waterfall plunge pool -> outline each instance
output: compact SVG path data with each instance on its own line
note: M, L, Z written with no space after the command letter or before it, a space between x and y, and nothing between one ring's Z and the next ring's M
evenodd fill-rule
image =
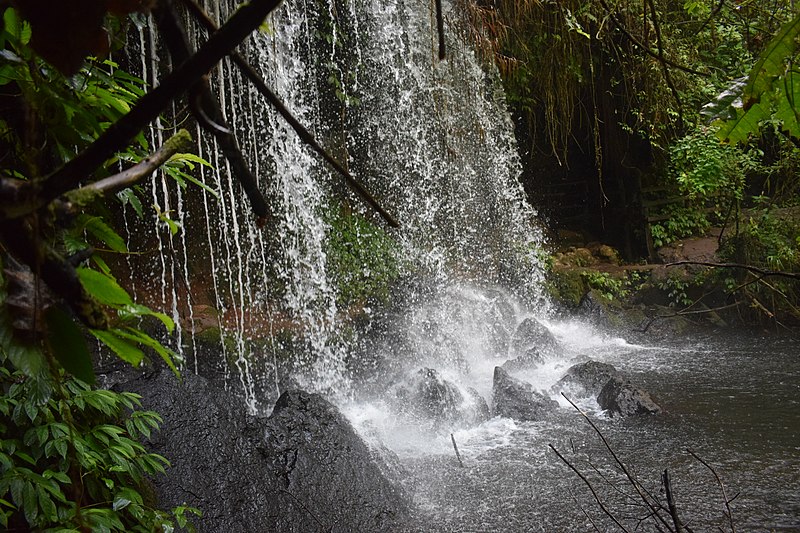
M563 343L564 355L546 362L539 371L525 377L538 388L548 389L576 359L593 358L626 371L667 410L661 415L623 419L607 417L592 398L574 398L597 425L613 449L645 489L666 505L660 474L668 468L681 520L695 531L730 530L722 493L712 471L691 455L689 449L711 466L722 480L737 531L797 531L800 527L800 370L797 339L720 334L658 342L648 346L630 344L574 322L550 322L549 327ZM452 532L619 530L600 508L585 483L554 454L551 444L587 478L606 507L630 530L656 530L642 502L635 494L596 433L574 408L563 400L555 416L541 422L523 422L497 417L470 427L420 425L399 416L376 400L350 404L345 410L366 439L391 449L399 459L399 480L413 497L419 522L408 530ZM477 390L487 390L471 372L467 378ZM461 469L449 434L453 434L464 465ZM492 380L485 372L477 371L478 378ZM503 359L488 361L488 366L503 363Z

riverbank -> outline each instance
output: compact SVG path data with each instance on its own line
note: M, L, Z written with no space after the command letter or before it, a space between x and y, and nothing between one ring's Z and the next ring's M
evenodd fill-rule
M551 298L564 315L575 314L586 316L606 327L657 336L709 329L745 328L766 332L795 331L800 324L796 305L786 293L776 289L774 293L785 301L767 300L744 289L753 283L762 283L768 287L774 287L762 277L745 278L748 272L740 268L709 265L730 265L721 255L721 229L712 227L702 236L679 240L657 250L657 262L624 263L616 249L599 242L587 242L577 233L563 232L555 240L555 250L548 265L547 285Z

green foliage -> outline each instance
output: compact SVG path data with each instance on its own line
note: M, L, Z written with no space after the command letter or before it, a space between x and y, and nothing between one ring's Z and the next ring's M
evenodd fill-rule
M396 243L383 229L373 224L358 214L351 213L342 208L333 207L323 215L330 226L326 249L328 273L338 289L338 301L340 305L347 306L374 301L386 302L389 297L390 285L399 277L400 269Z
M691 279L688 279L680 274L675 275L669 275L655 284L660 290L666 292L667 296L670 301L670 307L681 306L685 307L691 305L694 301L688 294L689 290L694 283Z
M667 206L661 210L661 214L670 217L665 220L651 225L651 233L655 247L661 247L680 239L703 233L712 225L703 207L687 206L674 204Z
M581 277L590 290L594 290L599 296L608 301L612 301L616 299L621 299L627 296L629 293L625 279L611 275L610 273L592 270L585 270L580 273Z
M21 179L38 178L72 158L128 111L144 93L145 82L126 73L113 61L88 58L85 66L72 76L66 77L36 55L29 46L31 30L29 24L21 19L12 7L3 12L3 29L0 34L4 62L0 66L0 91L20 100L31 111L24 124L7 124L0 135L0 145L10 149L1 171L7 176ZM170 317L135 303L114 278L101 253L129 253L125 241L102 217L93 212L97 194L81 196L79 190L70 195L70 201L85 211L70 219L59 219L53 232L58 237L52 245L69 255L92 248L91 260L99 270L82 267L77 270L81 283L88 293L101 303L116 312L116 322L111 329L91 332L123 360L136 365L144 360L143 348L152 349L176 372L177 354L138 328L142 319L150 317L159 320L169 333L175 326ZM91 363L80 331L63 312L55 310L48 313L48 325L51 333L49 347L60 364L75 375L92 382ZM176 154L162 167L182 188L189 182L210 190L189 173L198 165L209 166L208 162L192 154ZM146 156L149 145L141 132L132 146L114 156L97 171L98 177L118 170L121 164L136 164ZM134 188L117 193L121 203L132 206L140 218L145 212ZM174 234L179 225L163 213L158 214ZM22 134L36 138L35 147L21 138Z
M27 134L44 137L34 146L26 145L17 135L15 125L4 129L4 141L13 147L14 159L5 163L3 167L8 175L12 175L12 169L24 175L43 173L38 167L41 161L48 159L53 165L67 161L90 143L111 124L129 111L133 103L142 97L144 82L118 69L118 65L110 60L91 60L75 76L65 77L41 59L29 48L30 25L20 19L13 8L8 8L3 13L4 29L0 34L0 48L4 49L4 61L0 69L0 90L19 95L30 107L30 111L36 118L36 130ZM148 144L141 133L136 139L137 149L148 150ZM140 157L144 154L131 149L131 153Z
M769 206L747 211L739 222L738 231L723 241L719 254L722 260L733 263L746 264L767 270L793 272L800 272L800 211L797 207L780 208ZM762 278L744 270L734 269L717 272L717 277L734 299L747 304L741 309L750 309L755 318L767 318L771 321L800 323L800 284L795 280L777 277Z
M146 495L150 492L146 477L163 474L168 462L164 457L146 451L140 440L158 429L161 419L155 412L139 410L140 398L137 394L94 389L76 378L63 378L54 395L42 403L35 391L36 383L20 372L9 370L7 358L0 356L0 460L0 524L9 529L28 528L50 531L163 531L175 526L168 513L153 508ZM197 513L195 509L182 506L174 511L175 521L181 526L186 525L186 512Z
M796 14L793 19L783 25L761 54L744 84L738 83L720 96L715 104L709 107L709 113L716 118L724 118L719 123L718 135L721 139L735 143L746 143L752 136L759 136L764 122L773 116L792 137L800 138L800 74L794 68L794 62L797 58L797 38L800 33L800 14ZM739 96L735 101L730 96ZM730 116L725 118L724 113Z
M685 237L701 234L714 223L722 223L728 213L737 213L739 204L743 199L748 174L753 173L761 167L755 156L756 150L746 152L739 148L723 144L708 131L698 129L674 141L670 147L668 174L665 180L679 196L675 201L664 206L658 213L669 218L651 226L654 245L659 247Z

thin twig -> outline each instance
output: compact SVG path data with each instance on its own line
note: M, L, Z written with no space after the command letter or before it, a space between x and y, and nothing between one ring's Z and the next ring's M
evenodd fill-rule
M655 30L658 55L657 56L663 71L665 81L670 89L677 105L679 125L683 124L683 107L678 90L675 86L664 54L662 37L657 14L653 0L646 0L651 12L653 25Z
M612 448L603 434L590 418L562 391L561 394L589 424L598 435L610 454L627 478L645 504L659 521L669 530L671 529L669 525L659 513L658 510L642 491L640 484L630 472L627 467L619 458Z
M280 489L280 492L284 493L290 496L296 504L310 516L314 519L320 527L325 528L325 524L305 505L302 501L289 491L284 489ZM332 530L328 527L328 531Z
M608 14L614 25L629 41L641 49L647 54L663 63L688 73L696 75L710 78L711 74L697 71L675 62L665 57L661 57L637 40L624 26L617 18L605 0L600 0L600 4Z
M727 496L725 487L721 479L713 467L706 462L698 455L690 449L685 450L702 464L710 470L714 476L721 490L726 510L726 515L729 521L731 533L735 533L735 527L730 506L730 502L735 498L729 500Z
M549 446L564 463L572 470L576 473L587 486L603 512L612 519L617 526L624 531L629 533L629 531L606 507L594 489L590 481L573 465L565 458L561 454L551 443Z
M742 302L736 302L719 307L695 310L688 310L698 302L694 302L693 304L677 312L669 314L660 314L652 317L642 329L637 331L639 331L644 334L657 319L666 318L672 318L680 316L700 314L715 312L739 306Z
M456 441L453 434L451 432L451 438L455 454L458 460L461 467L464 468L464 465L457 446Z
M570 495L573 500L578 506L581 511L586 517L592 525L594 530L600 533L600 530L596 524L594 520L588 513L580 503L570 489Z

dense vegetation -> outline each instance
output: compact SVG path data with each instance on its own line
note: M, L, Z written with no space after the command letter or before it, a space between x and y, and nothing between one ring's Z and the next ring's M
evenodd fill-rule
M800 76L796 67L800 18L790 2L757 2L647 0L643 2L608 1L529 2L525 0L495 4L467 3L473 19L472 36L480 49L499 66L517 122L518 135L527 151L526 185L530 193L555 220L552 225L582 230L619 247L628 260L655 256L656 249L679 239L703 234L711 226L723 228L719 262L745 264L764 271L797 272L800 268L798 223L800 143ZM743 313L746 320L779 319L794 324L799 318L797 280L738 269L720 271L709 282L723 284L754 313ZM568 220L569 213L559 202L584 205L583 216ZM564 184L579 192L569 199Z

